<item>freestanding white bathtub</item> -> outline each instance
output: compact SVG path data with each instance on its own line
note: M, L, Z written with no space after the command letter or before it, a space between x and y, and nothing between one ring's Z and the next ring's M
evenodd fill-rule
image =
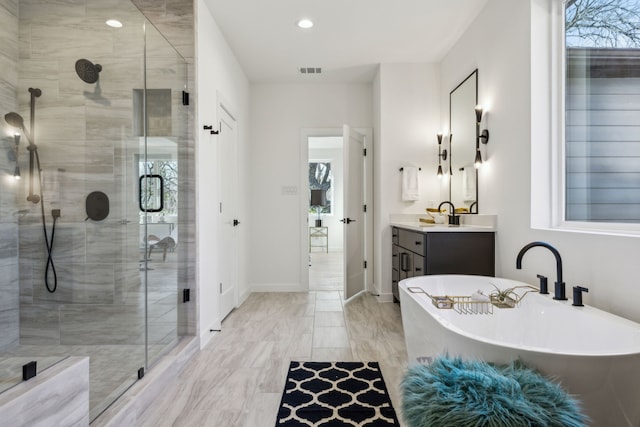
M480 290L489 295L494 289L493 284L502 289L525 284L521 282L494 277L455 275L433 275L405 279L399 283L402 318L410 365L430 362L434 356L445 354L497 363L507 363L516 359L522 360L526 365L558 380L566 390L581 401L584 412L591 418L593 426L640 426L640 324L588 306L575 308L570 301L554 301L551 295L529 293L515 309L493 308L493 314L461 314L453 309L437 309L426 294L409 292L407 288L419 288L433 296L451 295L460 296L469 295Z

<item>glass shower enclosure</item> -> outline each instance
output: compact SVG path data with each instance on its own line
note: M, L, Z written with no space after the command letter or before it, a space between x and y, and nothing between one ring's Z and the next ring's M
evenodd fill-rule
M183 188L189 161L187 107L183 103L187 82L187 63L129 0L64 2L0 0L0 64L3 71L0 81L1 138L0 173L0 332L0 393L22 381L22 366L35 360L38 373L68 356L90 356L90 420L98 416L180 339L183 304L179 280L186 258L180 234L191 205Z

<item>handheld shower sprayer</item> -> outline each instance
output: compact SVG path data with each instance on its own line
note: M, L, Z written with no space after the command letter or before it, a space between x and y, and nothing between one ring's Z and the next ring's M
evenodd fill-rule
M4 117L6 122L11 126L20 130L27 140L28 142L27 150L29 151L29 194L26 200L36 204L40 201L40 197L36 194L34 194L33 187L34 175L33 171L35 163L35 152L37 148L33 141L31 133L25 128L23 119L20 114L13 112L9 112Z
M23 117L19 114L15 112L8 112L4 117L6 122L11 126L21 131L27 140L28 142L27 150L29 151L29 193L27 197L27 201L37 204L41 201L41 196L35 194L33 189L34 175L34 166L38 163L38 173L40 169L39 162L39 158L37 152L37 147L34 140L35 118L35 98L42 96L42 91L37 88L29 88L30 96L30 109L31 117L29 130L26 129Z
M49 239L46 223L44 208L43 197L43 190L42 171L38 152L34 137L35 127L35 98L42 96L42 91L37 88L29 88L30 98L30 130L26 129L23 117L19 114L15 112L10 112L4 115L5 121L11 126L20 130L27 140L28 144L27 149L29 153L29 193L26 200L35 204L40 203L42 222L45 241L48 256L44 279L47 290L52 293L56 291L57 287L57 276L52 257L53 245L56 221L60 214L59 210L52 211L53 219L53 227L51 233L51 239ZM37 166L39 195L34 193L34 170ZM49 271L52 271L54 278L54 283L50 287L49 280ZM15 135L16 147L16 153L20 137ZM19 174L19 169L16 165L16 173Z

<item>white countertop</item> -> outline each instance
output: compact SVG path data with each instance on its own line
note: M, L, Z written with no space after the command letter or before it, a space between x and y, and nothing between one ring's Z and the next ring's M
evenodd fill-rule
M495 227L490 226L468 225L450 226L447 224L431 224L419 222L391 222L390 225L421 232L494 232L496 231Z
M421 232L497 232L497 215L486 215L466 214L460 215L460 219L461 225L457 226L450 226L447 224L431 224L418 221L421 217L426 219L426 215L414 214L390 214L390 225Z

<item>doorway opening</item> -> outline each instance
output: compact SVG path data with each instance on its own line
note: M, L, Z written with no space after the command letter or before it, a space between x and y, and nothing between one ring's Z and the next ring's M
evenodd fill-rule
M308 190L311 194L308 214L309 234L308 238L309 246L309 291L340 291L344 289L344 258L343 225L340 221L343 217L343 185L344 181L343 166L343 136L308 136Z

